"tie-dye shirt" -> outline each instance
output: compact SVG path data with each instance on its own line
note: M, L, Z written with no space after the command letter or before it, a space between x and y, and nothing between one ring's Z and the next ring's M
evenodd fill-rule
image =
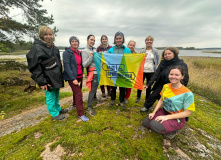
M195 111L194 96L192 92L187 88L184 86L183 86L180 88L176 89L172 88L172 84L170 83L164 85L162 90L161 93L160 93L163 100L163 106L165 110L172 114L182 112L185 110Z

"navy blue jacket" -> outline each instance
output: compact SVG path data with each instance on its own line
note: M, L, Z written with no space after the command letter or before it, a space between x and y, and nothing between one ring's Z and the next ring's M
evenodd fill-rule
M75 56L73 52L70 48L66 48L66 49L63 54L63 64L64 66L63 79L67 81L69 80L73 81L73 80L77 79L77 62ZM80 55L82 59L82 55L80 51ZM83 72L83 65L82 67L82 74Z

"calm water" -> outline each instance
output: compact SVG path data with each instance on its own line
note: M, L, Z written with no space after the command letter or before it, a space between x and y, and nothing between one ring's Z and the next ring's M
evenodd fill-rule
M192 56L207 57L221 57L221 53L203 53L202 50L180 50L179 56ZM27 56L25 55L2 55L1 54L0 59L9 59L13 58L11 59L18 58L24 58ZM60 53L62 59L62 55L64 51L64 50L60 50ZM158 50L159 54L161 55L161 54L163 50ZM137 52L139 52L139 49L136 49Z
M178 50L180 51L179 56L193 56L208 57L221 57L221 53L203 53L202 50ZM161 56L163 50L158 50L158 52ZM62 50L61 51L60 50L61 58L64 51ZM139 50L141 49L136 49L136 50L139 54Z
M178 50L180 51L179 56L193 56L208 57L221 57L221 53L203 53L202 50ZM161 54L163 50L158 50L160 54Z

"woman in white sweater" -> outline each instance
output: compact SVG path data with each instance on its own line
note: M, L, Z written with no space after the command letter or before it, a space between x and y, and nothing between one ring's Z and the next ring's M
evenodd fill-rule
M146 78L146 83L148 83L148 82L156 70L157 67L159 63L159 57L157 49L156 49L153 47L152 47L154 39L152 36L148 36L147 38L146 36L145 42L146 46L139 52L141 53L145 53L146 55L144 67L143 79L143 83L144 82ZM138 103L140 100L142 90L137 90L137 98L135 102ZM151 88L147 88L149 89L146 89L146 95L145 99L147 99L149 97L151 90Z

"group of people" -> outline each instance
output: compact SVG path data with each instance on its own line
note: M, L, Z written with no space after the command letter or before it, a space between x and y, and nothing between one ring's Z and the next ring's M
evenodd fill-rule
M108 38L106 35L102 35L100 39L101 43L97 49L94 47L95 41L95 35L88 35L87 40L87 45L84 50L79 51L80 40L75 36L69 38L70 47L66 48L63 54L63 70L58 48L54 46L54 42L55 38L52 29L46 26L42 26L39 30L39 39L35 40L33 46L27 55L26 54L29 69L32 74L32 79L36 81L40 88L44 90L46 97L46 103L48 110L51 115L53 120L61 120L65 118L64 113L69 111L66 109L61 109L59 102L59 89L64 87L64 80L68 81L73 93L73 107L76 107L78 116L83 121L88 121L89 119L85 114L83 107L82 92L83 74L84 68L87 68L88 74L86 84L90 91L89 92L87 106L87 112L92 116L96 115L96 112L93 107L93 102L96 96L98 85L98 79L97 72L93 57L93 52L104 52L112 54L127 54L136 53L135 49L136 41L129 41L127 46L124 45L125 39L123 32L117 32L114 37L114 46L110 46L108 43ZM191 91L185 87L189 81L188 68L184 61L178 57L179 51L176 47L168 47L162 52L161 61L157 50L153 46L154 37L148 36L145 40L145 46L139 53L146 53L143 76L143 83L146 79L146 85L144 85L146 92L144 107L139 110L142 112L147 112L157 99L158 102L153 112L148 115L143 121L143 125L159 133L164 134L175 132L185 126L186 118L195 110L194 97ZM131 88L119 87L119 94L120 106L125 109L131 92ZM106 86L107 90L107 95L111 96L111 100L109 106L113 106L115 104L117 87L113 86ZM140 101L142 90L137 90L136 104ZM103 98L106 96L105 90L105 86L100 86Z

